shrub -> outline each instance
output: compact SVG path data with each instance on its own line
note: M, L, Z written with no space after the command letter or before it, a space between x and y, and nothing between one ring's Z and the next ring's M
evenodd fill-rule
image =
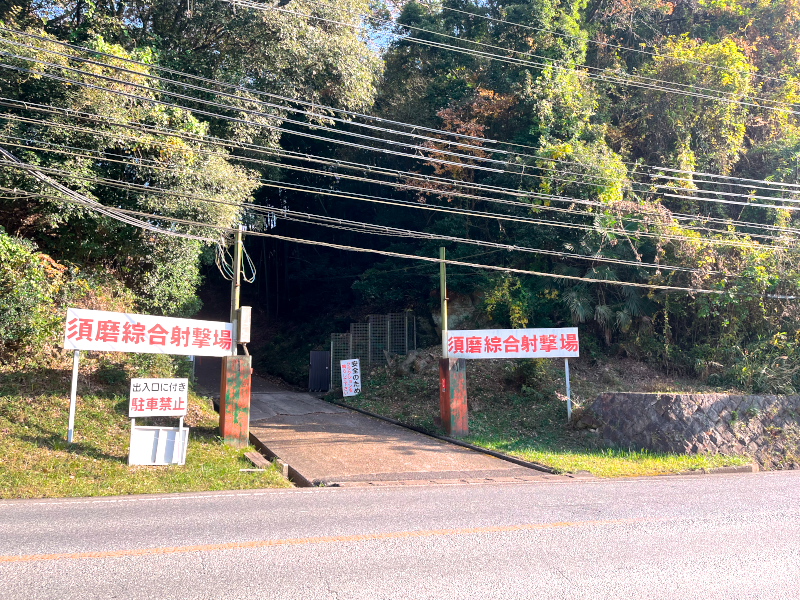
M116 280L105 274L79 274L78 270L58 263L46 254L38 253L34 244L28 240L10 236L0 226L0 363L9 363L24 360L36 362L59 347L64 328L64 319L67 307L124 312L131 310L135 299L132 293Z
M55 299L63 275L61 269L47 257L37 254L32 243L8 235L0 227L0 360L6 362L15 354L21 351L30 351L43 347L58 327L58 315L55 309Z

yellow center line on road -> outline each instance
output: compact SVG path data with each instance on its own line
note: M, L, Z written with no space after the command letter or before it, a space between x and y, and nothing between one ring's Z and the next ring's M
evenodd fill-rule
M598 526L641 523L647 519L640 518L631 519L561 522L468 528L390 532L367 534L264 540L170 547L161 547L107 551L0 556L0 563L28 562L79 559L97 559L216 551L238 549L247 549L329 543L340 543L427 537L467 535L542 530L576 527Z

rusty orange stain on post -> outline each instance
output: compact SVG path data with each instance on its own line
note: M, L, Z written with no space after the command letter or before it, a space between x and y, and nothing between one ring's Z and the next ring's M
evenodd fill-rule
M220 398L220 427L221 435L225 444L238 448L249 446L249 423L251 388L251 356L228 356L222 358L222 372Z
M441 358L440 363L440 408L442 425L448 435L459 436L468 435L468 412L466 378L466 360L462 358Z

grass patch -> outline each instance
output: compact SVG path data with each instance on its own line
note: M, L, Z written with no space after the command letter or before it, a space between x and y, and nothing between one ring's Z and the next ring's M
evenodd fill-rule
M0 372L0 498L44 498L245 489L292 486L275 470L269 469L258 473L238 471L252 466L244 457L244 452L252 449L237 450L222 444L218 436L218 418L209 400L192 394L185 423L191 428L185 466L127 466L127 460L130 437L130 421L127 416L128 397L119 390L127 385L127 381L116 380L109 383L109 369L101 366L98 370L88 366L80 378L73 445L66 442L68 420L70 372L65 370L43 370L23 372ZM178 420L170 419L163 424L176 425Z
M566 422L566 399L562 394L564 385L563 364L559 361L493 361L468 361L467 372L470 435L465 440L476 445L547 466L561 473L587 471L599 477L647 476L738 465L750 464L752 460L745 456L665 454L609 448L595 433L571 429ZM345 403L439 434L443 433L434 420L439 414L438 381L438 358L433 350L425 354L402 374L390 368L377 368L367 372L362 394L345 399ZM707 387L692 381L680 380L642 371L647 367L640 365L593 365L571 361L573 395L578 402L587 402L602 391L707 391Z

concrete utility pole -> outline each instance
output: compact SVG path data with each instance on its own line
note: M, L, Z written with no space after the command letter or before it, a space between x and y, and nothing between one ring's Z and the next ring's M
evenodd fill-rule
M440 287L442 326L442 357L440 361L440 410L442 426L449 435L461 436L468 435L467 391L466 382L465 358L449 358L448 337L448 321L446 275L446 252L444 247L440 247Z
M448 317L447 302L446 279L446 251L445 247L440 247L440 296L441 310L442 328L442 358L449 358L448 341Z
M242 234L243 226L240 224L236 232L235 236L232 271L233 271L231 290L231 298L230 321L234 326L235 341L238 341L237 328L239 318L238 311L240 307L241 278L242 256ZM233 355L238 354L238 343L233 343Z
M240 302L242 258L242 235L243 227L240 223L236 235L234 248L233 273L231 291L231 305L230 318L233 325L233 342L230 356L223 357L220 397L220 432L225 444L239 448L249 446L249 420L251 393L252 360L249 354L238 356L238 342L249 341L249 337L243 339L241 324L243 320Z

